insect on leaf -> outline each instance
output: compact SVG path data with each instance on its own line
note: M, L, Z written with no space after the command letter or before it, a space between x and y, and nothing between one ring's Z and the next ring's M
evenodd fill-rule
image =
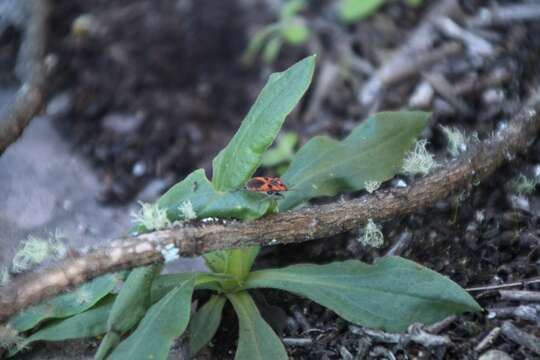
M264 153L276 137L286 117L294 108L306 91L311 81L315 65L315 56L310 56L293 65L284 72L272 74L234 136L229 143L218 155L213 162L213 174L212 183L217 191L227 191L240 189L260 165L261 159Z

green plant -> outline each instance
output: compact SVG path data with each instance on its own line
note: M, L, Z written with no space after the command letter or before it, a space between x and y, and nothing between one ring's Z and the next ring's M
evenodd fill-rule
M308 298L332 310L345 319L356 324L393 331L403 331L413 322L433 323L451 314L481 310L473 298L451 280L416 263L399 257L385 257L371 266L356 260L341 261L323 265L301 264L275 269L250 271L260 248L253 247L208 253L204 256L211 273L183 273L159 275L160 265L138 268L131 271L119 293L113 293L120 275L109 275L99 278L84 286L85 302L80 304L74 299L82 290L53 299L46 304L31 308L10 320L10 327L19 332L28 330L40 324L40 329L11 348L11 355L34 340L56 340L105 334L95 359L165 359L173 340L190 328L190 349L194 355L211 340L218 328L224 304L229 301L237 314L239 322L239 340L235 359L287 359L287 353L279 338L261 315L249 291L258 288L273 288L291 292ZM288 210L313 198L363 189L366 183L386 181L400 171L405 155L427 123L429 114L421 112L377 113L359 125L342 142L320 135L306 143L294 157L282 178L294 191L286 192L281 200L261 194L243 190L243 186L260 165L264 154L277 135L285 119L306 91L313 75L315 60L313 56L300 61L284 72L272 75L231 141L213 161L213 179L209 182L203 170L197 170L173 187L159 199L156 206L166 211L170 223L189 219L194 213L199 220L208 217L222 217L246 220L261 217L270 212ZM209 289L215 293L190 319L191 301L194 290Z
M370 16L376 12L379 8L387 2L387 0L341 0L338 7L338 12L341 20L347 23L352 23L363 19ZM424 0L403 0L407 5L413 7L417 7L421 5Z
M245 52L243 58L244 63L248 64L252 63L259 52L262 48L262 58L267 63L272 63L278 55L283 43L294 45L304 44L309 38L310 32L303 18L298 15L307 5L306 0L290 0L283 5L278 21L264 27L254 35Z

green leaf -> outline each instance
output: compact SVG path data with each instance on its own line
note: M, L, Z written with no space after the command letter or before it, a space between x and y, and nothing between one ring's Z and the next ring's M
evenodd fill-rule
M164 274L156 278L152 284L152 291L151 295L152 303L158 302L162 298L175 287L180 285L187 281L190 281L194 276L195 280L195 289L200 290L209 290L222 291L218 284L235 279L231 275L205 272L186 272L184 273Z
M220 273L231 274L240 280L244 279L250 271L254 261L260 250L260 246L252 246L250 247L228 250L210 252L210 253L204 255L207 264L213 272Z
M65 319L59 320L55 320L38 331L31 336L26 338L24 342L20 344L17 351L23 348L29 344L36 341L60 341L70 339L98 336L106 332L106 324L114 299L114 295L109 295L104 298L94 307L86 311ZM14 353L9 354L14 356Z
M385 2L385 0L342 0L339 4L339 15L342 20L347 23L352 23L367 17L375 13Z
M117 345L122 335L132 329L144 316L150 304L151 299L150 296L152 281L159 273L162 267L161 265L150 265L152 266L140 267L132 270L115 300L107 322L107 329L108 333L101 343L95 358L97 360L104 359L109 352Z
M344 191L357 191L363 189L366 182L371 181L383 182L391 178L400 171L403 159L410 148L427 124L430 113L422 112L383 112L371 116L360 124L343 141L337 141L325 136L314 137L303 146L296 155L282 179L292 191L287 191L278 203L280 211L288 210L304 201L317 197L326 196L331 196Z
M310 32L305 22L298 19L289 21L283 25L282 29L281 29L284 40L288 43L294 45L299 45L305 43L308 39L310 35Z
M206 262L209 267L213 272L220 273L229 274L234 277L230 280L222 281L220 285L223 290L228 291L232 291L241 285L250 272L254 262L260 250L260 246L253 246L249 247L235 249L211 252L203 255Z
M54 318L65 318L82 312L92 307L101 299L111 292L118 284L123 277L122 273L104 275L84 284L74 291L59 296L39 305L30 307L10 320L8 325L20 332L29 330L44 320Z
M134 332L125 340L116 347L108 359L113 360L122 360L126 359L135 360L152 359L157 360L162 359L166 359L171 345L174 339L183 333L188 324L191 310L191 298L194 287L194 279L183 283L172 290L158 302L151 307Z
M121 336L117 333L108 331L105 335L101 341L97 351L94 357L94 360L104 360L112 349L117 346L121 340Z
M281 38L276 36L277 37L270 38L263 49L262 58L265 63L269 64L273 63L279 54L279 52L283 43L282 39Z
M392 331L405 331L411 323L418 322L429 324L436 322L450 315L462 313L466 311L481 311L480 307L472 297L456 283L441 275L414 262L398 257L385 257L372 266L356 260L352 260L324 265L302 264L278 269L262 270L251 273L245 284L245 289L267 287L285 290L308 298L332 310L345 319L360 325Z
M190 331L190 349L192 357L198 353L214 336L221 321L222 311L227 298L221 295L212 295L210 298L206 304L205 304L196 312L191 320L189 327Z
M250 41L247 48L244 53L242 57L242 62L245 64L250 64L254 61L255 57L259 51L263 46L265 42L270 37L277 34L280 28L279 24L273 24L265 27L256 33Z
M282 7L280 17L281 20L286 20L291 18L295 16L307 6L306 0L288 0Z
M171 221L184 219L185 215L180 208L189 201L197 218L217 217L222 218L253 219L259 218L268 212L271 208L273 204L265 195L242 190L241 191L225 192L216 191L213 186L206 177L203 168L195 171L183 180L175 185L159 198L158 202L158 206L167 210L168 217Z
M306 91L311 81L315 65L315 56L311 56L302 60L283 72L272 74L236 133L230 142L218 155L213 162L213 175L212 182L216 190L224 191L240 189L254 173L259 165L263 154L273 141L280 129L286 117L293 109Z
M282 359L287 360L288 358L285 348L279 338L261 316L251 296L245 291L227 294L227 298L231 301L239 320L239 337L238 346L234 360L264 360L269 359L278 360Z
M411 7L418 7L422 5L423 1L424 0L404 0L407 5Z
M266 167L270 167L278 165L282 163L289 162L292 160L294 153L294 148L298 141L298 135L293 132L286 132L277 138L275 147L269 149L263 156L261 164Z

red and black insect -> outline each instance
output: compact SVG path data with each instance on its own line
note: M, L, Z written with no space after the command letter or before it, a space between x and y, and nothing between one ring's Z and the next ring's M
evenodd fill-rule
M273 195L282 196L281 193L289 190L288 188L279 177L254 177L247 182L245 186L246 190L254 192L258 192L265 193L269 195Z

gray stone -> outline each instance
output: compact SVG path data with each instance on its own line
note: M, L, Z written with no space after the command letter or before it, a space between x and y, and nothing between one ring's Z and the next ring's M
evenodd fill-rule
M512 357L506 353L502 351L494 349L493 349L486 352L479 357L479 360L512 360Z

